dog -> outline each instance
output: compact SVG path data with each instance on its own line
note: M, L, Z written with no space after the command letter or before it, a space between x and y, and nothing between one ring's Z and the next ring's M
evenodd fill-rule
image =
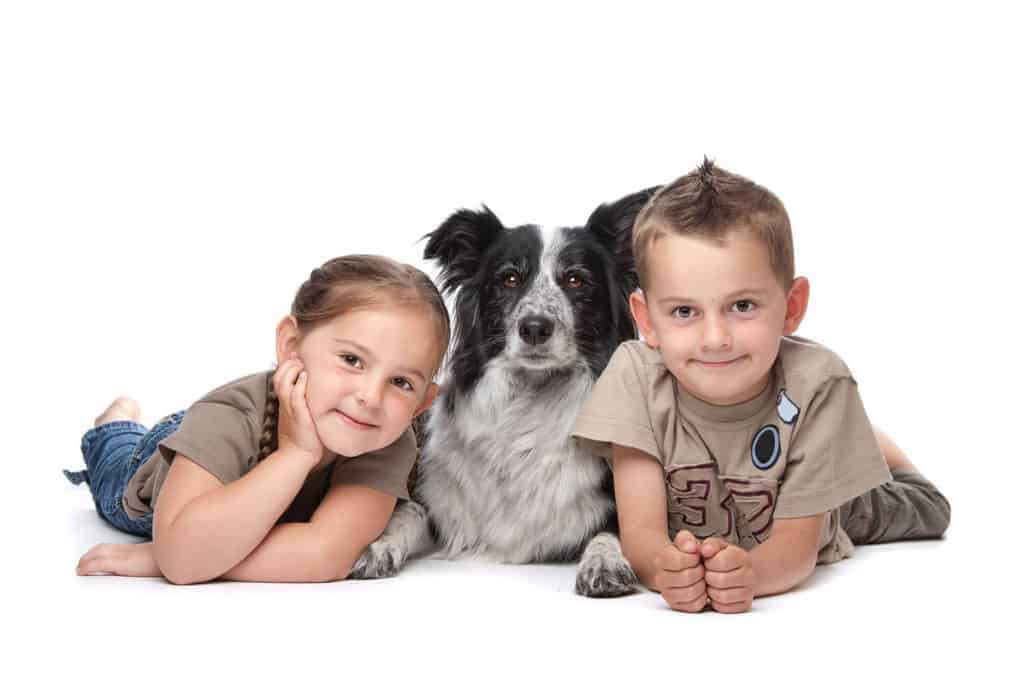
M532 224L506 228L490 209L457 211L426 237L424 257L440 266L440 290L454 297L454 332L441 395L421 424L422 448L413 478L413 501L400 504L382 535L364 551L352 570L351 578L379 578L395 575L407 559L436 547L443 558L476 557L506 563L580 560L575 583L576 593L597 598L633 593L638 582L618 540L610 467L570 437L577 412L620 341L637 338L627 299L638 284L629 245L633 219L657 188L650 188L596 208L584 226L544 231Z

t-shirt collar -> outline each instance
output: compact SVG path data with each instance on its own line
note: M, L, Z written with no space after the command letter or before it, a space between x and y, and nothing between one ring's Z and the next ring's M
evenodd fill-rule
M777 383L777 374L773 367L768 384L757 396L741 403L724 406L712 404L700 399L686 391L677 380L672 381L674 388L679 408L684 411L695 415L707 421L723 423L737 423L746 421L760 414L771 402L775 394L775 387Z

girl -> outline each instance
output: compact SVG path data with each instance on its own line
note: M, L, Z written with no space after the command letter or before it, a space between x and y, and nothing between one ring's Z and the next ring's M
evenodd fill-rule
M99 514L118 529L154 540L149 544L100 544L87 552L76 567L79 575L163 576L174 584L190 584L220 578L248 581L330 581L344 578L365 547L383 531L398 498L408 498L406 483L417 453L410 422L430 406L438 390L432 380L447 348L450 323L444 303L432 281L419 270L382 257L357 255L333 259L314 271L295 296L290 314L276 328L277 370L249 376L214 390L187 410L166 418L149 431L138 423L139 407L130 399L115 399L82 439L86 471L65 473L73 483L88 482Z

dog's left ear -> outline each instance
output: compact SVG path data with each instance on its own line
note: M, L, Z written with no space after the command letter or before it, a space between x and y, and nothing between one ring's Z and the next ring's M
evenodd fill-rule
M474 277L483 254L505 229L502 223L485 204L480 211L464 209L457 211L451 215L435 230L424 236L427 241L423 256L426 260L435 260L441 266L440 281L440 290L445 293L453 292Z
M639 285L632 253L632 227L639 212L661 186L654 186L626 196L612 203L601 205L594 210L588 220L585 227L593 233L615 256L615 262L618 279L625 283L627 292L636 289Z

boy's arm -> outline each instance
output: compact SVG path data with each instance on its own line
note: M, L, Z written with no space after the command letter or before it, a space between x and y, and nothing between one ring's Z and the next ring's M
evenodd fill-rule
M318 507L309 523L289 523L277 525L251 554L225 574L222 578L240 581L271 582L326 582L345 578L363 550L382 533L391 517L396 504L395 496L364 486L343 484L332 487Z
M613 445L613 463L616 501L624 553L643 584L652 590L657 591L672 609L685 612L701 612L708 602L699 542L688 530L680 531L674 541L669 539L667 524L667 504L663 467L651 455L636 449Z
M750 609L753 598L786 592L806 579L812 572L817 561L818 541L825 517L824 513L807 517L775 520L770 536L766 541L749 552L718 537L707 538L703 543L701 550L704 561L707 592L713 609L720 612L742 612Z
M643 584L654 590L654 578L657 571L654 560L658 552L672 543L668 535L667 518L667 503L664 480L664 471L660 463L650 455L639 450L613 444L613 465L615 497L624 554Z
M797 586L810 576L817 562L819 540L826 514L822 513L814 516L775 520L769 538L750 552L754 576L754 597L783 593Z

